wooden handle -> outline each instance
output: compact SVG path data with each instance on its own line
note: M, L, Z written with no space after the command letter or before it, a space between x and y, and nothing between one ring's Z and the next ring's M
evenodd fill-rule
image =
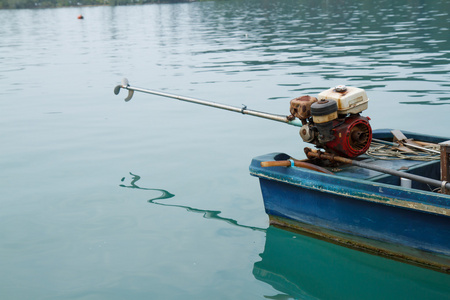
M328 174L334 175L334 173L322 167L309 163L301 161L295 160L294 161L294 166L297 167L304 168L315 171ZM285 161L269 161L261 162L261 167L272 167L279 166L290 167L291 165L291 161L287 160L283 160Z
M291 162L287 160L283 161L269 161L261 162L261 167L271 167L280 166L284 166L286 167L291 166Z

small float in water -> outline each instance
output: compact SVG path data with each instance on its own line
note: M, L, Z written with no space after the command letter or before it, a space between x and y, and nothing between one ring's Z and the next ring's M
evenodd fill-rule
M114 90L115 95L122 89L129 90L125 101L130 101L135 91L152 94L272 120L300 127L300 135L303 141L315 145L317 149L305 148L306 159L298 160L284 153L274 153L255 157L250 164L250 174L259 178L266 212L272 225L307 233L334 243L391 258L450 273L450 182L450 138L426 135L398 130L372 130L368 118L360 114L368 108L368 100L365 90L353 87L338 86L322 92L317 97L303 96L290 101L290 116L277 115L213 102L130 86L125 78Z

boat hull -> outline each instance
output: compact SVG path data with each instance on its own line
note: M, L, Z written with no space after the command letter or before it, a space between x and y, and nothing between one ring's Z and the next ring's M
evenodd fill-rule
M446 272L450 272L450 200L450 196L414 189L405 188L387 183L395 179L384 176L372 176L371 180L320 173L306 169L281 167L265 168L260 167L262 161L276 160L278 152L254 158L250 167L251 174L259 178L266 212L269 216L272 224L306 232L337 243L359 249L378 253L392 258L409 261ZM423 167L411 168L410 173L423 172ZM429 170L431 164L424 164ZM382 135L384 130L377 134Z

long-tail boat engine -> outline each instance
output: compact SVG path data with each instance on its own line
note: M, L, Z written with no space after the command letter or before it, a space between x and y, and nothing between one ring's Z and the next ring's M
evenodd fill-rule
M353 87L339 86L327 90L320 93L317 98L309 96L304 96L291 100L290 105L291 116L273 114L249 109L245 105L241 108L215 102L198 99L130 86L128 80L124 78L121 84L114 87L114 93L118 95L121 89L128 89L128 95L124 101L130 101L135 91L156 95L230 111L281 122L300 127L300 135L304 141L315 144L318 148L322 148L329 152L342 156L352 158L364 154L370 146L372 138L372 132L368 117L360 116L361 112L368 108L368 97L363 89Z
M351 158L364 154L370 146L372 138L372 131L369 122L370 118L362 116L359 114L368 108L368 98L366 92L362 89L354 87L347 87L342 85L327 90L320 93L317 98L309 96L302 96L291 100L290 104L291 120L296 118L300 119L303 125L300 130L300 135L303 141L315 144L318 148L322 148L329 152L342 156Z

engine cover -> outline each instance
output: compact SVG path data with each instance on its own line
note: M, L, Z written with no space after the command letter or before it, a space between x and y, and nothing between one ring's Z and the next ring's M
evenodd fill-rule
M333 135L335 138L331 141L325 143L324 148L338 155L351 158L364 154L369 149L372 138L372 131L369 122L369 118L358 115L351 115L346 117L344 121L341 119L333 120Z

